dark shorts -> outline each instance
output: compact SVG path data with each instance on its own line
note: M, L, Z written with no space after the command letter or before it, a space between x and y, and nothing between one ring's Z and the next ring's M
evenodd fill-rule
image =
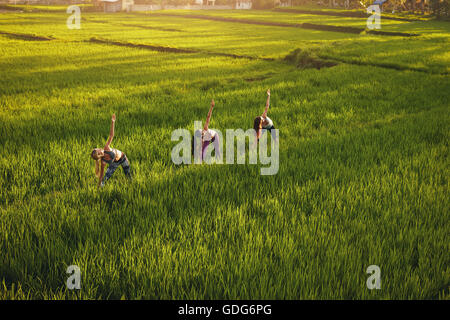
M206 140L203 141L202 146L202 154L203 154L205 150L211 143L215 141L216 137L215 136L210 140L206 141Z
M268 128L263 128L262 130L264 133L264 130L267 130L270 136L272 135L272 130L275 130L275 128L272 124L272 126Z
M272 132L270 131L276 128L272 125L271 127L267 128L262 128L262 131L266 130L269 131L270 135Z
M130 166L127 156L122 151L122 156L118 161L114 161L110 163L108 167L104 177L102 181L102 185L104 185L105 184L107 180L109 180L115 171L119 166L122 166L122 168L126 177L131 179Z

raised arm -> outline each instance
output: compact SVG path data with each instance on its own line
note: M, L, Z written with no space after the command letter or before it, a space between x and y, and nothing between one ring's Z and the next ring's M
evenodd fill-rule
M109 137L104 148L105 150L109 151L111 142L112 142L114 135L114 127L116 118L115 114L113 114L111 120L111 125Z
M215 105L215 103L213 99L211 102L211 106L207 116L206 121L204 126L204 130L208 130L208 128L212 112Z
M101 167L100 171L99 180L98 187L100 187L102 182L104 170L105 165L102 161L101 163Z
M266 106L264 112L262 116L264 118L266 118L269 107L270 101L270 89L268 89L267 92L267 99Z

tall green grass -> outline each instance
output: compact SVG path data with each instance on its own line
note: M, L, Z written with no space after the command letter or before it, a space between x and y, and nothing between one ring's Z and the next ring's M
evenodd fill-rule
M285 57L295 46L337 55L341 49L329 47L335 33L198 21L189 27L182 18L145 19L138 15L131 17L133 23L185 30L178 32L119 26L127 15L82 15L92 20L107 20L104 24L83 25L80 31L64 30L65 17L44 13L14 14L30 23L21 24L8 14L0 14L0 30L56 37L51 41L26 41L0 36L0 265L0 299L440 299L449 299L449 217L448 202L449 80L447 75L345 63L322 69L301 69L281 59L266 61L213 56L206 53L177 54L85 42L94 35L112 40L204 49L212 47L217 52ZM271 88L272 97L269 115L280 130L280 168L276 176L260 176L259 165L174 165L171 161L171 132L178 128L193 129L193 121L205 119L211 97L217 101L210 126L219 129L252 127L253 118L263 112L266 88ZM113 146L127 153L135 178L130 185L119 169L103 189L97 189L93 162L89 157L91 149L105 144L113 111L118 116ZM382 42L398 51L390 61L415 64L408 42L390 36ZM66 267L74 263L81 268L81 291L66 290ZM382 290L368 290L366 268L373 263L381 267ZM412 40L431 44L422 54L423 61L441 52L442 43L432 38ZM373 50L373 43L358 35L359 54ZM354 35L337 34L348 38L343 45L350 47L355 40ZM447 59L427 68L448 68ZM244 30L250 37L245 39L238 30Z

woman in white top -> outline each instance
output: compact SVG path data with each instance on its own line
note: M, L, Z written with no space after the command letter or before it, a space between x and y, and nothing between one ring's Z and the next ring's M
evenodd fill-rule
M204 159L206 154L205 152L207 148L211 142L214 144L214 148L216 157L220 157L220 151L219 136L216 131L213 130L208 128L213 109L215 105L214 99L213 101L212 99L210 109L208 113L204 127L201 133L202 143L202 160ZM195 133L199 135L199 130Z
M267 118L267 112L269 107L270 99L270 89L268 89L267 92L267 99L266 106L264 112L261 116L256 117L254 121L254 131L255 129L257 139L259 139L261 135L263 129L269 130L270 133L272 129L275 129L273 122L268 116Z

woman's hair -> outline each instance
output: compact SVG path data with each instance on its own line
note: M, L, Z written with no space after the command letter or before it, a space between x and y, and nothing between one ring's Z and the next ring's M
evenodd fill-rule
M257 135L258 133L258 132L260 129L260 127L262 120L261 116L259 116L255 118L254 123L254 129L256 133Z
M97 153L97 149L93 149L92 153L91 151L91 156L95 161L95 174L99 179L100 177L100 165L101 159L98 155Z
M91 153L91 157L95 160L99 160L98 154L97 153L97 149L93 149Z

